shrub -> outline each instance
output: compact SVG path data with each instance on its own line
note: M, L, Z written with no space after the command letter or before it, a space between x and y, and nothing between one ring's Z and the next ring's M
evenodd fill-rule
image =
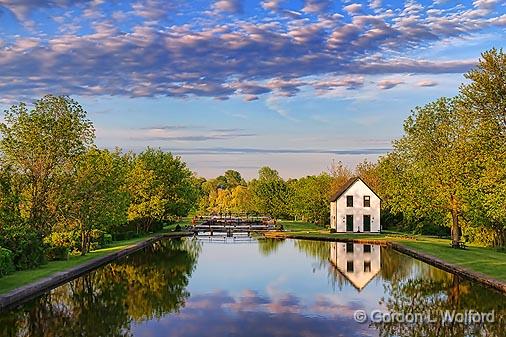
M78 250L80 246L81 242L80 236L77 231L59 231L52 233L44 239L44 243L50 247L67 248L70 250Z
M69 256L69 248L65 247L49 247L46 251L46 256L47 260L51 261L60 260L68 260Z
M334 228L330 228L329 232L332 233L336 233L336 229Z
M6 248L12 252L12 259L16 270L20 270L34 268L45 262L44 245L39 234L30 228L23 226L12 226L10 227L3 227L0 233L0 246Z
M0 277L4 276L10 273L15 270L14 264L12 258L12 252L8 249L0 247Z
M113 240L113 236L111 234L107 233L105 233L103 237L103 246L106 246L111 244Z

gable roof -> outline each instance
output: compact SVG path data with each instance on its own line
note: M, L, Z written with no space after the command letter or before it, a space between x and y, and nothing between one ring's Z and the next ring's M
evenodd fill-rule
M360 180L361 181L381 200L381 199L367 183L359 177L353 177L346 182L330 199L331 203L335 201L342 195L356 182Z

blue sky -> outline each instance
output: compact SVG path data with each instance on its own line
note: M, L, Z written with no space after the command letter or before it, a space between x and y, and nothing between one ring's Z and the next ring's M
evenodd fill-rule
M506 3L497 0L453 1L386 1L272 0L256 1L222 0L204 1L158 0L136 1L70 0L0 0L0 104L3 109L18 101L28 102L47 93L71 95L85 107L96 126L98 146L138 150L150 145L179 153L193 170L205 177L216 176L228 168L234 168L250 179L263 164L273 166L285 177L296 177L320 172L328 168L332 160L341 160L351 166L365 158L373 160L390 148L391 141L402 134L402 123L413 107L424 104L440 96L453 96L464 79L463 74L477 62L481 52L493 47L505 47Z

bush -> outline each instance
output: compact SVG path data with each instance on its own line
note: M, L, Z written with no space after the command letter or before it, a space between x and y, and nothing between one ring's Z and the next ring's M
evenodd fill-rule
M135 231L126 231L128 232L115 233L113 236L114 241L121 241L130 239L134 238L138 236Z
M49 247L46 251L46 256L47 260L51 261L60 260L68 260L69 256L69 248L65 247Z
M332 233L336 233L336 229L334 228L330 228L329 232Z
M15 267L12 258L12 252L8 249L0 247L0 277L4 276L14 271Z
M110 234L106 233L105 235L104 233L103 240L103 246L106 246L111 244L113 240L113 236Z
M44 245L39 234L32 229L22 226L14 226L10 227L4 227L0 232L0 246L12 251L12 259L15 269L18 270L28 269L36 267L45 262Z
M77 250L80 248L81 240L79 233L76 231L57 231L59 232L54 232L48 236L44 239L44 243L50 247L67 248L70 250Z

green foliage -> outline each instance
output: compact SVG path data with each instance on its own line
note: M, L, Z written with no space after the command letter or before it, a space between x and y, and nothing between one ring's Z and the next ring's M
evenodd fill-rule
M290 213L291 190L285 181L280 177L278 172L268 167L262 167L259 171L259 178L251 181L250 186L253 202L258 213L268 215L274 218L288 217Z
M0 277L4 276L14 271L14 265L12 257L12 252L8 249L1 247L0 248Z
M329 217L329 203L332 181L332 177L325 173L323 173L317 176L309 176L296 180L290 181L289 184L293 192L290 205L292 209L291 214L304 221L308 221L320 224L321 225L328 225L330 220Z
M28 269L36 267L45 262L44 253L44 246L41 238L39 234L26 226L8 226L0 229L0 246L12 251L12 259L16 270Z
M68 260L69 258L69 249L66 247L49 247L46 251L46 259L49 261L61 261Z
M0 126L1 137L0 142L0 149L3 155L2 160L7 165L15 172L20 174L20 183L23 188L23 195L21 208L26 214L27 221L34 229L43 234L51 233L51 227L56 223L58 206L56 199L59 194L66 173L72 163L92 142L94 138L94 130L91 122L86 119L86 113L77 102L67 97L54 96L48 95L35 102L34 109L28 110L26 104L13 105L10 109L5 111L4 122Z
M141 222L145 230L149 229L154 222L168 220L180 216L186 216L194 206L199 193L196 180L192 173L181 159L163 151L149 148L133 158L132 168L127 176L127 184L131 202L128 211L128 220Z

